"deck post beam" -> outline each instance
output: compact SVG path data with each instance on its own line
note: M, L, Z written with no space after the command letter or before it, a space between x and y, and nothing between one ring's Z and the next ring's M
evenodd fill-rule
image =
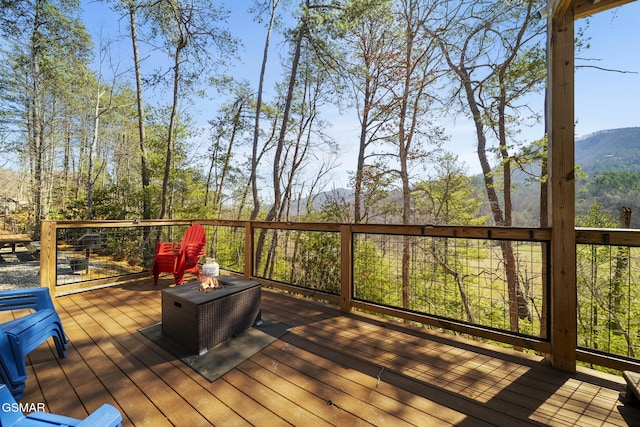
M341 243L341 278L340 303L341 311L347 313L352 312L353 282L353 233L351 225L341 225L340 229Z
M549 204L552 233L550 249L551 253L551 310L550 315L551 351L550 360L553 366L564 371L576 372L577 326L576 248L575 241L575 176L574 95L575 91L574 72L574 15L572 7L564 7L568 2L561 0L550 16L548 26L548 62L547 115L550 197Z
M245 221L245 237L244 260L244 269L243 276L245 280L250 280L255 273L255 262L254 239L254 232L253 223L250 221Z
M40 250L40 287L48 287L51 295L53 298L55 295L57 279L57 273L56 269L57 265L57 252L56 248L57 244L57 222L52 220L43 220L41 223Z

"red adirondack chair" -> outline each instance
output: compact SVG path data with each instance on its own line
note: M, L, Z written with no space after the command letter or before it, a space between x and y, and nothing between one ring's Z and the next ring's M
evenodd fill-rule
M194 224L185 231L182 242L161 242L157 244L154 261L151 270L155 284L156 286L160 272L168 272L173 273L176 285L182 285L185 272L191 272L200 278L200 273L198 263L200 257L205 255L206 237L205 229L200 224Z

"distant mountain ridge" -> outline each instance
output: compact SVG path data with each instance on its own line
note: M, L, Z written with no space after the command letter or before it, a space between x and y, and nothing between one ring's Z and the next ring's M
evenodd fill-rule
M599 177L606 175L625 173L630 174L639 174L640 182L640 126L616 129L603 130L575 139L575 165L579 167L582 174L576 176L576 216L586 215L591 205L596 202L600 204L605 212L613 218L619 218L622 206L632 209L634 213L632 220L632 228L640 227L640 192L626 180L610 178L600 182ZM513 181L516 190L512 193L514 206L514 224L520 226L536 226L539 222L539 183L527 180L528 175L514 170ZM604 183L607 187L603 188Z
M577 214L585 214L595 199L606 205L605 209L616 219L619 214L620 205L624 204L628 207L633 207L635 213L633 223L640 227L640 206L635 206L636 196L633 191L625 193L623 189L611 198L604 199L593 193L581 191L590 180L605 172L623 172L640 173L640 127L602 130L579 138L575 141L575 163L586 176L581 176L576 180L577 200ZM537 226L539 222L539 182L531 180L531 176L539 175L540 166L530 165L528 175L514 168L512 179L515 191L512 193L514 205L514 223L519 226ZM313 201L313 206L317 209L330 200L352 201L353 194L350 189L338 188L318 194ZM473 179L481 194L486 194L481 174ZM307 201L303 199L303 205Z
M605 171L619 171L640 172L640 127L630 127L617 129L604 130L579 138L575 144L575 162L583 171L589 175Z

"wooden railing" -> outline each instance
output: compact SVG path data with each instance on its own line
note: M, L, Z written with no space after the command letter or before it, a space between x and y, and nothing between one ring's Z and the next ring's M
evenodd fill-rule
M626 370L640 371L640 230L628 229L594 229L576 228L578 315L577 322L578 337L577 359L587 364L604 366L621 371Z
M41 251L41 284L57 295L111 285L148 275L156 239L180 240L183 229L196 222L207 228L207 256L215 256L224 271L260 282L265 285L337 305L345 313L355 309L496 342L549 355L554 351L549 335L556 321L550 314L550 268L569 268L556 264L549 256L550 229L484 227L376 225L313 223L293 223L205 220L165 221L43 221ZM617 255L606 258L609 272L622 266L627 269L617 279L615 293L623 289L628 293L616 302L626 304L629 317L621 321L609 312L608 322L616 321L615 335L604 352L601 346L603 317L597 318L595 327L581 318L572 322L578 330L578 348L576 358L584 362L620 370L640 368L634 345L640 328L630 316L634 313L635 278L640 277L640 256L636 256L636 247L640 247L640 233L630 230L596 230L578 229L576 241L578 251L604 247L615 249ZM76 240L86 234L100 236L102 247L88 254L88 269L68 281L63 271L68 268L62 253L73 251ZM508 247L513 255L515 283L506 274L505 251ZM596 287L585 288L579 271L579 293L592 292L591 297L599 297L607 293ZM109 259L128 262L128 267L106 268ZM610 351L621 346L620 341L629 343L627 353ZM599 338L591 342L585 336L586 330Z

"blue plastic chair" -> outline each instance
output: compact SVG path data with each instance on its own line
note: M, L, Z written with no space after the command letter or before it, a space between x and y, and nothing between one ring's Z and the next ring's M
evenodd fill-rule
M24 393L26 374L25 356L49 338L53 337L59 358L66 358L66 345L68 341L64 332L61 321L52 302L48 289L44 288L27 288L0 292L0 311L19 310L27 310L28 314L16 319L0 324L0 379L9 389L16 399L21 399Z
M58 426L95 427L121 427L122 417L119 411L111 405L105 404L89 415L86 419L80 420L60 415L42 412L37 412L25 415L11 393L5 385L0 385L0 426L5 427L43 427L47 426L51 427Z

